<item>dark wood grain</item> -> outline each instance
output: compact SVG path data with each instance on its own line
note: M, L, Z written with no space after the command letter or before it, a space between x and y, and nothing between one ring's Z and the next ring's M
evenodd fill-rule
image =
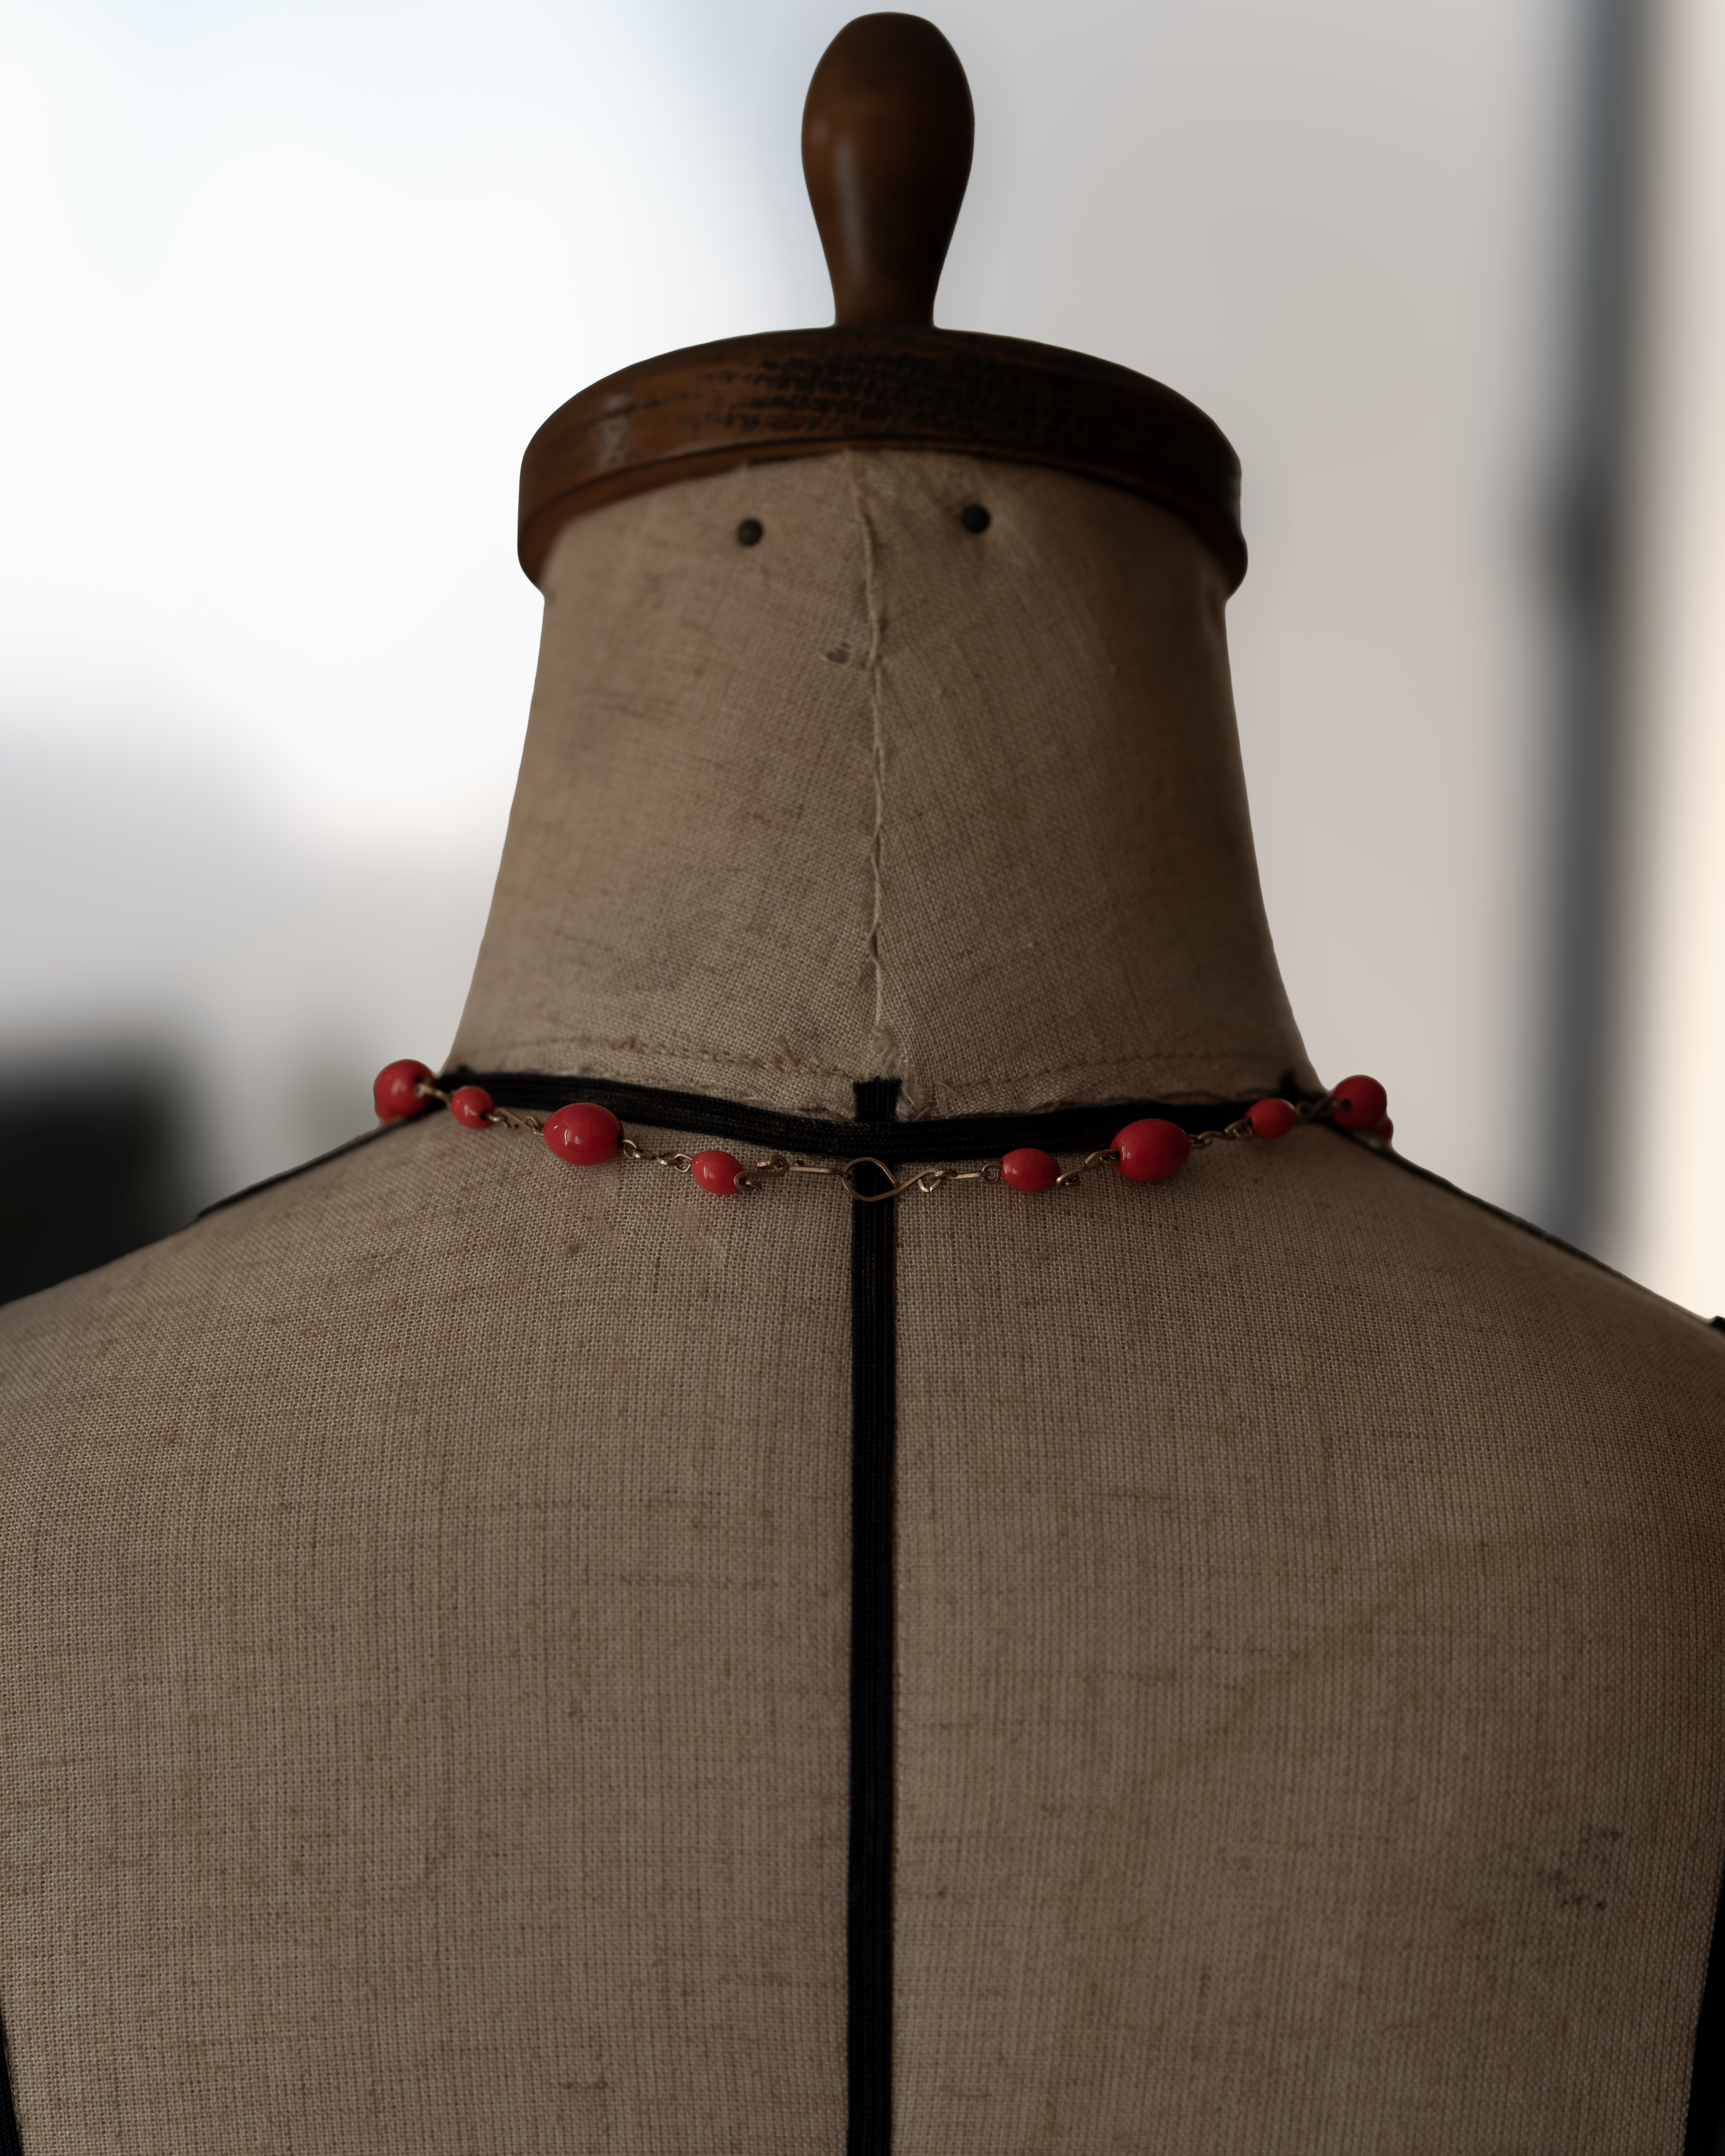
M973 106L963 68L940 30L920 17L877 13L854 19L834 39L814 70L804 109L802 142L804 175L833 285L837 326L932 327L936 290L969 178L974 132Z
M812 80L803 116L803 166L834 289L836 326L728 341L670 353L624 370L583 390L551 416L529 443L521 469L518 547L523 569L537 583L557 536L571 517L642 490L742 465L851 449L936 449L1062 469L1136 491L1188 520L1217 558L1233 591L1245 572L1238 459L1214 424L1172 390L1127 369L1054 347L933 328L932 314L941 270L968 182L974 130L969 90L958 58L935 26L915 16L880 13L853 20L827 48Z
M904 448L947 451L1060 469L1111 483L1151 499L1189 521L1214 554L1234 589L1245 574L1247 557L1240 525L1240 464L1225 437L1203 413L1168 388L1123 367L1052 346L956 331L837 328L772 333L691 348L640 362L583 390L549 418L531 440L522 462L518 547L522 568L537 583L557 535L571 517L630 494L741 465L852 449Z

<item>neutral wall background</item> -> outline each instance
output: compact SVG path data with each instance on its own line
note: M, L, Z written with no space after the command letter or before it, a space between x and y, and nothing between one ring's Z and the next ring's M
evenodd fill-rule
M539 609L512 554L516 466L529 434L577 386L654 350L830 316L796 146L808 74L850 9L797 0L452 7L369 0L301 8L18 0L0 12L0 267L13 330L0 347L0 1023L10 1064L171 1066L197 1116L198 1195L250 1181L363 1127L377 1065L447 1046L482 926L525 721ZM1548 1064L1557 669L1542 549L1564 442L1586 9L1556 0L1070 3L957 0L929 8L964 59L979 116L975 175L942 291L942 321L1090 349L1168 381L1216 418L1243 456L1251 570L1230 619L1263 881L1286 978L1319 1069L1382 1075L1405 1151L1486 1196L1537 1214L1552 1201L1539 1123ZM1626 905L1622 1097L1661 1055L1702 1086L1725 1035L1707 927L1725 922L1702 804L1725 798L1709 715L1722 684L1701 620L1721 564L1718 513L1687 496L1686 598L1650 574L1644 645L1687 654L1646 675L1635 906ZM1661 80L1685 85L1662 154L1664 412L1706 403L1719 172L1695 150L1725 102L1702 0L1668 0ZM1684 1188L1725 1189L1725 1141L1702 1163L1620 1143L1604 1241L1669 1292L1725 1305L1725 1248ZM1685 459L1664 436L1649 449L1642 520L1653 561ZM1679 875L1666 826L1692 826Z
M1640 363L1636 403L1633 632L1624 722L1623 906L1615 960L1616 1020L1610 1072L1615 1114L1605 1139L1608 1203L1599 1236L1606 1255L1666 1293L1709 1314L1725 1311L1725 14L1714 0L1666 0L1654 11Z

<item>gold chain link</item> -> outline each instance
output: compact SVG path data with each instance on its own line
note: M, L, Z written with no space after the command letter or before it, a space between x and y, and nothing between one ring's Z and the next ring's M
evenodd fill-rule
M774 1180L794 1175L813 1175L837 1182L855 1204L870 1204L901 1199L913 1191L929 1195L949 1184L973 1182L997 1184L1004 1181L998 1160L973 1169L941 1165L920 1169L896 1182L890 1166L875 1156L859 1156L843 1162L814 1162L793 1159L781 1153L741 1166L736 1182L737 1192L753 1194ZM685 1151L649 1151L625 1134L619 1141L619 1152L627 1161L689 1174L695 1156ZM1118 1163L1119 1154L1112 1147L1096 1149L1057 1176L1054 1188L1075 1188L1087 1174ZM1243 1117L1225 1127L1194 1133L1191 1143L1194 1152L1216 1143L1255 1140L1250 1122ZM542 1132L545 1120L530 1112L493 1106L485 1121L501 1127ZM1299 1124L1310 1123L1335 1106L1336 1095L1327 1091L1319 1100L1300 1103L1294 1111ZM876 1192L862 1191L855 1182L855 1171L866 1164L875 1168L887 1178L888 1188ZM449 1105L450 1092L422 1081L416 1089L418 1096Z

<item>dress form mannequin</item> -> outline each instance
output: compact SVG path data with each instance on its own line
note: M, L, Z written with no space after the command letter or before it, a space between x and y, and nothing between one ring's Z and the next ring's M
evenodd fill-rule
M845 2071L852 1343L849 1200L819 1183L725 1202L641 1168L567 1171L526 1133L462 1132L439 1114L263 1192L154 1249L3 1313L6 1604L0 1987L24 2151L836 2151L865 2133ZM1725 1342L1681 1312L1324 1128L1275 1145L1219 1147L1150 1189L1101 1178L1038 1200L969 1185L896 1204L896 1706L891 2147L906 2152L1678 2149L1725 1832L1725 1715L1711 1676L1725 1646ZM1153 1098L1203 1102L1312 1085L1263 925L1232 730L1221 613L1231 572L1192 521L1119 483L945 449L848 446L620 491L550 536L542 663L498 896L452 1062L660 1086L783 1114L848 1116L854 1082L895 1077L906 1123Z

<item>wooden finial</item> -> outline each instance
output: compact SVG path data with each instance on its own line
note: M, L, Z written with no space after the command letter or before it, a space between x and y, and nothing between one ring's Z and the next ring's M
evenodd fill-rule
M957 55L935 25L917 16L885 12L855 18L834 39L815 69L805 105L802 139L804 173L832 283L837 327L932 327L936 290L969 177L975 125L968 85Z
M1119 367L1045 346L932 327L933 299L971 167L974 117L963 67L939 30L917 16L881 13L851 21L823 55L809 90L802 131L805 173L835 293L834 327L768 332L671 352L622 370L577 394L550 417L530 441L521 465L518 549L526 574L541 583L557 539L572 518L647 490L744 466L850 449L935 452L1047 467L1124 488L1187 520L1214 556L1231 593L1245 572L1238 459L1214 423L1168 388ZM760 525L747 519L734 529L746 546Z

